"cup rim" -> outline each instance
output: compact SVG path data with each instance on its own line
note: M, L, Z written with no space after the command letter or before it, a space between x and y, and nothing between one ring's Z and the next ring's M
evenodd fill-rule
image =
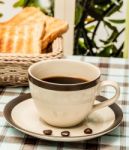
M32 64L28 69L28 78L29 82L33 83L33 84L38 86L42 88L53 90L60 91L74 91L86 89L90 88L97 85L99 82L101 75L99 68L89 63L76 60L62 59L56 59L52 60L45 60ZM31 73L31 69L36 66L42 63L46 63L51 61L66 61L75 62L83 64L87 64L95 68L99 73L99 74L95 79L88 82L79 83L71 84L65 84L53 83L45 81L42 80L36 77Z

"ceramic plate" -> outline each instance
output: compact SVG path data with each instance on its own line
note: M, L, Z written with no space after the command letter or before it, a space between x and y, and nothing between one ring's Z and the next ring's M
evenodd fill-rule
M65 141L69 142L76 141L87 140L101 136L111 131L117 127L120 123L123 117L123 115L122 111L118 105L116 104L111 105L110 107L106 107L100 110L93 113L88 117L87 121L85 120L80 124L76 126L69 128L59 128L51 126L46 123L42 120L40 118L38 114L30 94L25 94L23 95L18 97L9 102L6 106L4 110L4 115L9 124L11 125L18 130L27 134L38 138L43 139L54 141ZM68 131L70 132L70 136L66 137L61 136L61 131ZM43 134L43 130L48 130L48 129L52 130L52 135L45 135ZM93 134L85 134L84 131L87 128L91 128L93 132L91 133ZM100 100L95 102L98 103L100 102L98 101L103 101L107 99L102 96L98 98ZM76 113L75 116L76 118Z

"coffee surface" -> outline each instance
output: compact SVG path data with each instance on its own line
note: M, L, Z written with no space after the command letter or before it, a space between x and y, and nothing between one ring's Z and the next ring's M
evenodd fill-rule
M52 77L44 78L41 80L53 83L62 84L74 84L88 82L88 80L80 78L69 77L55 76L56 77Z

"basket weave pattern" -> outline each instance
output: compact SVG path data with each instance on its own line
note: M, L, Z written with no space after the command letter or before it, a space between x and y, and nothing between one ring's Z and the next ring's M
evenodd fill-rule
M22 55L16 54L12 54L0 53L0 86L28 86L28 78L27 71L29 66L34 63L39 61L44 60L53 59L62 58L63 54L62 45L62 38L57 38L52 44L52 52L47 53L43 54L36 55L30 54L26 55L20 54Z

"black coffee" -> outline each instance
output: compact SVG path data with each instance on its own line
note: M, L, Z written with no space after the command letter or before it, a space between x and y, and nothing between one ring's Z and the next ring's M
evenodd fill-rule
M73 84L80 83L89 82L87 80L80 78L69 77L55 76L57 77L52 77L44 78L41 80L53 83L62 84Z

